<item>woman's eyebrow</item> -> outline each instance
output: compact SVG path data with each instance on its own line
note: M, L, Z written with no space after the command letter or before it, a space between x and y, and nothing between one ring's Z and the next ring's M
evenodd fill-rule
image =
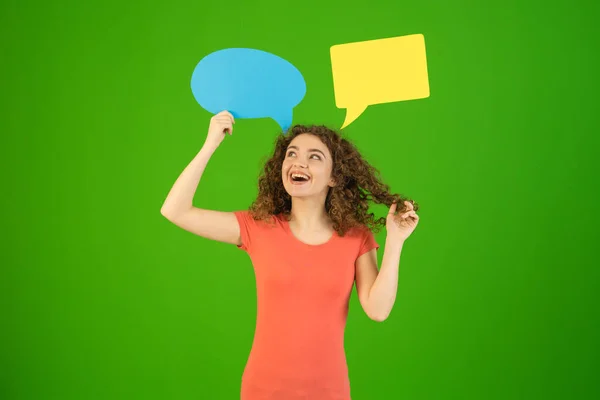
M318 152L320 153L326 158L325 154L320 150L318 149L314 149L308 149L309 152L313 151L314 152ZM293 145L288 147L288 151L290 149L294 149L298 150L300 149L296 146Z

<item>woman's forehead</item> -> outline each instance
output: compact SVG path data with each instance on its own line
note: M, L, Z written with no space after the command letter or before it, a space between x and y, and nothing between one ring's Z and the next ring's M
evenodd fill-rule
M329 152L327 146L317 137L313 135L309 134L302 134L295 137L290 143L288 147L295 146L301 149L314 148Z

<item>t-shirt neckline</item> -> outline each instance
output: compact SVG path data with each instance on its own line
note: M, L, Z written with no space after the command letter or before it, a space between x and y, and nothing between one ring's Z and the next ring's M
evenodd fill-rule
M293 240L301 245L306 246L312 248L316 248L325 246L331 244L335 239L338 233L334 230L330 238L326 242L319 244L312 244L306 243L302 241L298 238L295 235L292 231L289 225L289 222L283 214L280 214L279 216L285 231Z

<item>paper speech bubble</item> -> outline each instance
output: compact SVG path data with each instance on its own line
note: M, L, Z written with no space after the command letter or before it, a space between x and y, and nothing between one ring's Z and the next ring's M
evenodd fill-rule
M210 113L215 114L223 110L231 112L236 119L247 118L261 118L270 117L278 123L285 133L291 125L293 116L293 108L304 98L306 91L305 81L299 70L289 62L273 54L260 50L244 48L229 48L214 52L206 56L198 63L193 72L191 82L192 92L197 102Z
M360 116L369 105L425 98L430 94L429 88L424 38L422 34L414 34L405 36L335 45L330 50L336 106L348 109L342 128L346 127Z

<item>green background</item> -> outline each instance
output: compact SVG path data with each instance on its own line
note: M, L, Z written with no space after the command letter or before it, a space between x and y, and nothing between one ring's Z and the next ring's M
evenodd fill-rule
M294 122L341 126L346 111L335 106L328 48L335 44L420 33L425 37L431 93L428 99L372 106L345 131L393 190L420 202L420 225L406 243L402 255L397 303L388 320L380 324L367 319L353 292L345 336L353 399L588 399L600 397L597 232L597 136L598 6L588 2L497 1L413 2L275 1L191 2L3 1L0 10L2 101L0 124L2 175L1 342L0 399L235 399L253 336L255 317L255 282L249 257L231 245L212 242L179 229L160 215L160 207L177 176L200 150L211 116L194 101L189 84L195 64L210 52L229 47L252 47L272 52L292 62L304 74L308 93L295 110ZM256 194L257 175L279 129L273 119L240 120L209 162L194 203L200 207L229 211L247 208ZM376 235L382 259L385 230ZM385 215L385 207L373 206L377 215Z

